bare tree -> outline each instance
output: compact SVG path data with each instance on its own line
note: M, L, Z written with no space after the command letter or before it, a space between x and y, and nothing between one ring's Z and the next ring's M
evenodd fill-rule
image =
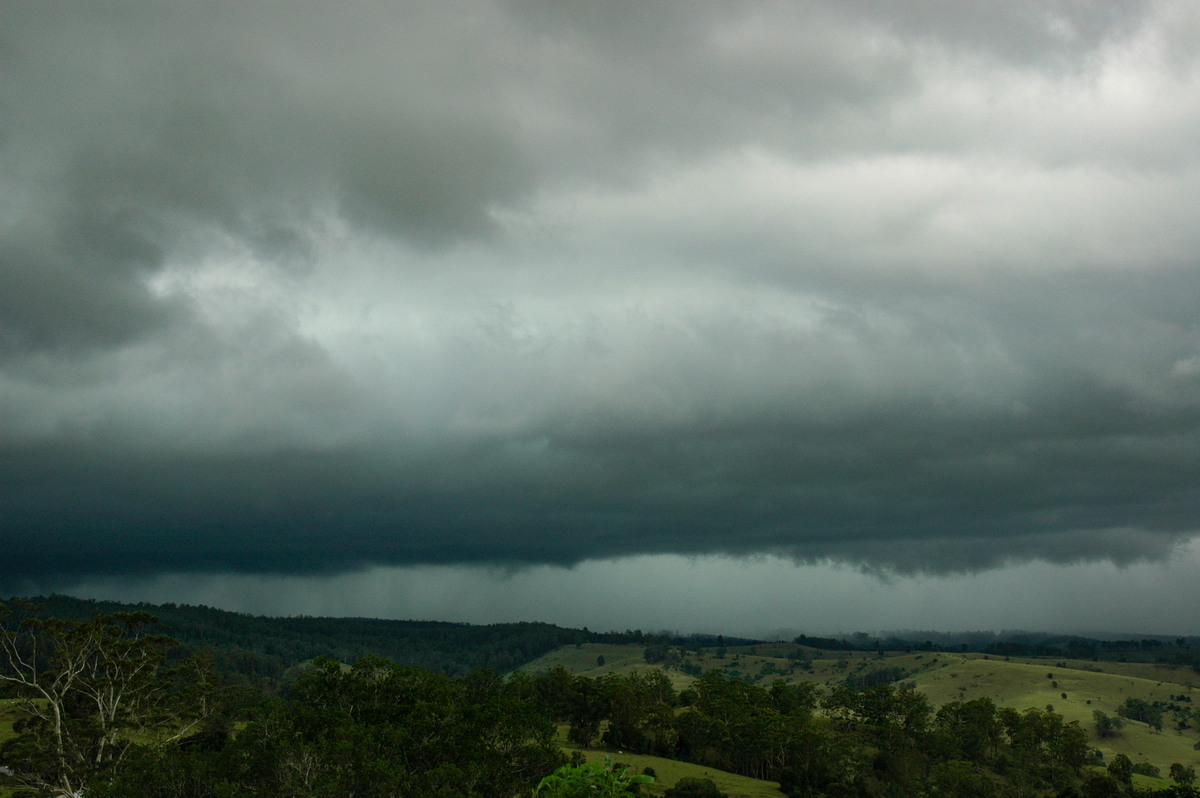
M166 652L176 641L158 632L157 618L144 612L94 616L84 621L41 617L40 606L14 601L12 608L0 603L0 684L21 700L22 717L13 727L20 734L0 747L0 756L18 779L29 785L78 797L89 781L107 769L118 765L134 744L163 744L190 734L207 713L208 680L194 667L167 668Z

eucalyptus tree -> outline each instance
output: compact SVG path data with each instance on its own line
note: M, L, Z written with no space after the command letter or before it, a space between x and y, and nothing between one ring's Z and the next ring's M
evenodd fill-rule
M95 778L119 765L136 745L164 745L193 733L210 710L209 695L211 685L199 666L168 667L166 654L175 641L161 633L156 618L144 612L97 615L85 620L43 617L40 606L14 601L11 606L0 604L0 681L19 701L20 719L13 725L17 735L0 746L0 757L18 779L35 788L77 797Z

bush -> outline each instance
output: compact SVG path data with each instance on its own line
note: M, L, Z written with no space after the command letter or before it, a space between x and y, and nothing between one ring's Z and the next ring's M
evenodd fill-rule
M664 798L727 798L725 793L720 792L713 781L707 778L683 777L676 782L675 786L667 790L664 794Z
M648 663L658 663L663 662L667 659L669 650L667 646L662 644L648 645L644 650L644 660Z
M544 778L533 792L534 798L626 798L640 795L640 785L654 783L654 777L647 775L631 775L627 768L614 767L610 759L602 764L597 762L563 766Z
M1131 772L1134 773L1157 778L1160 777L1161 772L1159 768L1148 762L1140 762L1132 765Z

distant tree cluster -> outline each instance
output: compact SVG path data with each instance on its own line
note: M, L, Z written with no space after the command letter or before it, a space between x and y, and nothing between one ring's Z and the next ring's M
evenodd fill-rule
M83 620L102 614L152 613L177 644L167 655L182 661L198 648L210 650L225 681L261 690L278 691L290 668L322 656L348 663L367 655L383 656L404 665L421 667L452 676L463 676L476 669L490 668L504 673L565 645L595 642L664 644L666 640L638 631L599 633L539 623L511 623L480 625L458 623L350 618L291 617L271 618L230 612L205 606L126 604L79 599L65 596L51 596L34 600L50 616L65 620Z
M1107 738L1119 735L1124 726L1124 721L1120 716L1114 717L1108 715L1100 710L1094 710L1093 715L1097 736L1101 738Z
M1165 706L1162 702L1148 702L1142 699L1129 697L1117 708L1117 713L1124 718L1145 723L1157 731L1162 731Z

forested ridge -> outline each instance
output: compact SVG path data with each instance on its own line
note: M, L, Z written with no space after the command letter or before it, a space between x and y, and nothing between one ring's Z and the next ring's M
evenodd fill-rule
M253 678L280 679L287 668L322 656L348 663L367 655L380 655L401 664L426 668L443 674L460 676L483 667L505 672L563 645L587 642L627 642L629 635L613 633L604 634L535 622L482 625L434 621L296 616L290 617L264 617L226 611L206 606L135 604L99 601L55 595L27 600L44 607L47 615L67 619L84 619L99 614L147 611L158 618L164 630L184 646L211 648L223 670Z
M156 616L174 639L185 645L209 647L222 654L229 669L280 674L287 668L321 656L348 662L373 653L403 664L424 667L450 675L462 675L481 667L507 672L561 646L589 642L649 644L684 643L690 646L732 646L761 642L750 638L712 634L677 635L633 630L603 632L569 628L538 622L501 623L484 625L438 621L306 616L266 617L228 611L202 605L126 603L52 595L25 599L46 608L47 614L61 618L83 619L99 614L145 611ZM917 631L876 637L861 633L837 637L799 635L793 642L809 648L834 651L938 651L974 651L991 654L1162 662L1192 666L1200 673L1200 638L1174 638L1166 636L1129 636L1115 640L1019 631L956 633Z

